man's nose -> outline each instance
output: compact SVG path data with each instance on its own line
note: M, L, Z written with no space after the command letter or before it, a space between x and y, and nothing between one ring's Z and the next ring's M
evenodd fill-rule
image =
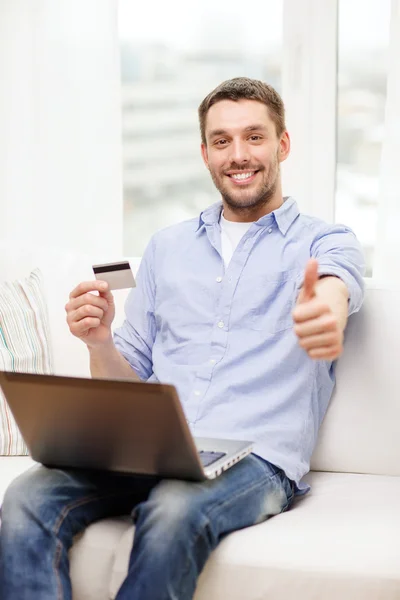
M241 140L235 140L231 145L231 162L239 164L245 164L249 161L250 157L248 150L247 144L246 144Z

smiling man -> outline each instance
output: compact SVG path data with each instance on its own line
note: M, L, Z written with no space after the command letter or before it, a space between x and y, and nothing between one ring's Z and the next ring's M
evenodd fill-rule
M199 217L158 232L147 247L137 278L137 285L128 298L125 323L112 337L111 328L115 310L111 292L99 281L81 283L72 291L66 309L70 331L88 346L92 376L168 382L177 386L189 425L196 436L255 440L254 452L213 481L197 483L38 467L17 479L5 494L2 519L0 596L4 600L72 598L67 554L74 536L94 521L111 515L132 513L136 527L128 574L117 596L117 600L188 600L193 598L198 578L210 554L226 534L261 522L289 508L295 494L302 495L308 490L302 479L309 469L310 459L334 384L334 361L341 354L347 317L360 308L362 302L364 261L355 235L345 226L333 225L300 214L295 199L282 197L280 165L289 155L290 141L286 128L283 102L274 89L261 82L240 77L223 83L200 104L199 112L203 158L222 200L203 211Z
M268 107L256 100L246 99L235 101L231 99L221 100L215 103L215 97L208 97L200 108L200 119L202 131L202 152L204 160L209 169L214 183L223 198L225 218L232 221L255 221L266 213L267 206L269 213L281 206L282 200L280 185L280 163L289 155L290 143L288 134L284 128L283 114L276 115L274 119L268 118Z

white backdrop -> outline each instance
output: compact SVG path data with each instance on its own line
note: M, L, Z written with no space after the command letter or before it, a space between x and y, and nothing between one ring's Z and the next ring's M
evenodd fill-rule
M94 254L117 255L122 252L122 229L123 207L122 201L119 51L117 32L117 0L0 0L0 235L34 244L38 241Z

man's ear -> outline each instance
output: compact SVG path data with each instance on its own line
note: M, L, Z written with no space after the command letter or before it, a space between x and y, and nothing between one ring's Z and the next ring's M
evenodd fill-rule
M203 160L207 169L209 169L208 154L207 148L206 144L202 143L201 146L201 152Z
M280 139L279 146L279 161L282 162L287 159L290 153L290 148L291 144L290 137L287 131L284 131Z

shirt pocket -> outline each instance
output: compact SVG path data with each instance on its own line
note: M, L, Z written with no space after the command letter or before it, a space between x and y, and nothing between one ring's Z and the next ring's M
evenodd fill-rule
M291 270L271 272L256 276L251 283L249 288L250 304L250 309L248 315L248 326L251 330L263 332L267 334L272 334L287 330L293 327L293 321L292 312L295 306L297 295L297 285L299 274L299 269L291 269Z

